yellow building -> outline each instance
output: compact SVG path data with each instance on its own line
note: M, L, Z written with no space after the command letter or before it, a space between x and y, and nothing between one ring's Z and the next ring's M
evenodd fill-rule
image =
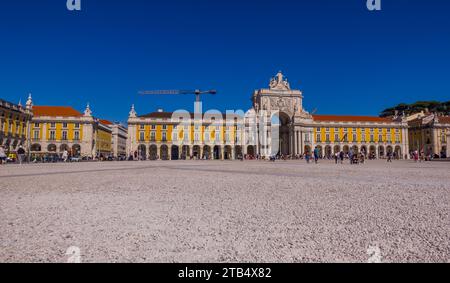
M448 153L448 136L450 133L450 116L439 116L433 113L423 113L423 112L416 115L412 115L408 122L409 126L408 132L409 134L409 146L411 150L422 152L427 156L441 157L443 158L450 157Z
M0 145L2 145L7 153L11 152L15 153L21 144L26 150L28 147L28 142L27 138L29 129L29 123L32 117L32 113L28 104L24 109L20 103L18 105L8 102L4 100L0 99Z
M71 156L78 157L93 158L103 156L107 156L111 154L111 128L103 122L93 117L88 104L83 114L69 106L32 106L32 110L34 114L30 128L31 152L33 156L52 155L60 155L66 150Z
M238 111L230 115L197 111L193 114L186 112L174 113L159 111L138 117L133 105L128 122L129 126L128 153L138 158L149 159L178 159L193 156L210 159L233 159L242 155L252 157L256 156L267 157L275 155L281 155L293 157L310 153L316 147L322 157L330 157L337 152L354 153L362 153L368 157L383 158L389 154L397 158L408 158L409 149L408 134L408 125L405 117L395 117L391 119L367 116L312 115L303 108L303 91L291 89L287 80L280 71L276 76L271 79L268 88L256 90L252 95L253 107L248 112ZM201 108L197 104L196 109Z

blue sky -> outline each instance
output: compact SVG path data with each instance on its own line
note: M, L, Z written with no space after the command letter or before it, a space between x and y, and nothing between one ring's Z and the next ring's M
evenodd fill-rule
M140 97L137 92L143 89L217 89L220 93L214 97L204 97L204 109L249 109L252 90L267 87L270 77L281 70L288 76L292 87L304 90L304 104L307 111L317 108L319 114L377 115L383 109L401 102L413 102L417 100L450 100L450 0L382 0L382 12L371 12L366 9L366 0L312 0L308 1L266 0L166 0L162 1L140 0L82 0L82 12L73 12L66 10L66 0L13 0L1 2L0 10L0 97L15 102L24 101L30 90L37 105L70 105L81 111L89 101L96 116L117 121L126 121L130 106L134 102L139 115L151 112L158 108L169 110L184 108L190 110L193 106L194 96Z

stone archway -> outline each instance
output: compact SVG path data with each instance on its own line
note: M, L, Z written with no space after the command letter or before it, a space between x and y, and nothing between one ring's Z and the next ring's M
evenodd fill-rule
M42 148L40 144L33 144L31 147L31 151L34 152L41 152Z
M179 147L176 145L172 145L171 150L171 160L179 160Z
M228 145L227 144L224 148L224 157L222 157L226 160L228 160L233 159L232 152L232 147Z
M158 158L158 150L156 145L150 145L149 150L149 156L150 160L157 160Z
M235 159L238 159L243 156L242 153L242 147L240 146L235 146Z
M161 160L169 160L169 149L167 145L162 145L160 148L160 154Z
M72 147L72 155L75 157L79 157L81 153L81 146L78 144L74 144Z
M213 159L216 160L220 160L221 158L221 146L216 145L215 147L214 145L213 152Z
M54 144L50 144L49 146L48 144L47 150L48 152L52 152L53 153L57 151L57 146Z
M207 145L206 144L203 148L203 156L202 158L208 159L208 160L212 158L211 147Z
M190 147L187 145L186 145L182 146L182 148L181 159L185 160L190 158Z
M339 154L341 150L340 146L339 145L335 145L334 148L334 154L338 153Z
M402 156L402 151L400 146L396 146L394 152L396 160L397 159L403 159Z
M372 159L376 158L377 157L376 152L376 148L373 144L371 147L370 145L369 152L369 158Z
M248 147L247 145L247 155L251 157L255 157L255 147L253 145L249 145Z
M194 145L192 154L193 156L194 157L198 159L202 158L201 157L201 150L200 146L196 145Z
M348 154L350 150L350 149L348 145L344 145L343 148L343 152L346 154Z
M281 155L290 155L291 153L291 119L287 113L283 112L279 112L273 116L273 121L274 119L273 125L279 126L279 140L278 138L279 146L279 150L278 154Z
M146 155L146 146L141 144L138 148L138 152L139 160L146 160L147 156Z
M385 151L384 146L379 146L378 149L378 154L379 158L384 158L385 156Z
M325 158L330 159L332 158L332 147L329 145L328 144L325 148Z

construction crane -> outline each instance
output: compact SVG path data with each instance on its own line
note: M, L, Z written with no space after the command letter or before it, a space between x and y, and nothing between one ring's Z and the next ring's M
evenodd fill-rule
M203 90L161 90L141 91L138 93L141 95L189 95L194 94L196 97L196 102L200 102L200 96L202 95L206 95L208 94L213 95L217 94L217 91L215 90L201 91Z

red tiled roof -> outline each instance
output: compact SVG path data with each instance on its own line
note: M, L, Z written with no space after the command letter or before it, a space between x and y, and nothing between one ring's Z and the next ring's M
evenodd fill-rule
M112 125L113 123L107 120L101 119L100 118L99 122L105 125Z
M450 116L441 116L443 117L438 117L439 123L448 124L450 124Z
M315 121L319 121L328 122L326 121L332 122L330 121L337 122L391 122L393 121L387 118L383 118L372 116L348 116L328 115L313 115L313 120Z
M83 116L80 112L76 110L71 107L63 106L33 106L33 112L34 116L40 116L61 117L79 117Z

